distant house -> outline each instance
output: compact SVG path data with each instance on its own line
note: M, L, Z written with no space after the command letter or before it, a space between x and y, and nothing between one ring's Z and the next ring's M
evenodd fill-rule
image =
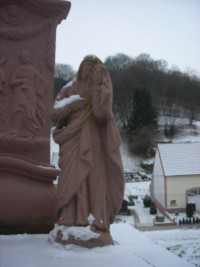
M150 190L151 192L151 197L155 202L157 206L166 211L171 212L180 211L185 211L187 203L196 203L196 210L200 212L200 143L185 143L183 144L159 144L157 148L153 170L153 177Z

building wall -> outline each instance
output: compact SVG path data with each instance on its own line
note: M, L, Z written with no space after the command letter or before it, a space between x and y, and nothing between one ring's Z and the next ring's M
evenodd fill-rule
M165 179L162 167L158 150L157 151L154 164L153 175L152 190L153 198L155 198L164 208L165 206Z
M200 175L195 175L191 176L176 176L166 177L166 188L167 210L181 209L185 209L187 200L186 199L186 191L193 188L198 188L200 184Z

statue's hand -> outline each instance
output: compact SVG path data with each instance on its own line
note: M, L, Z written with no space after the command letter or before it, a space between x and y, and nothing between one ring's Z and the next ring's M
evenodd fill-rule
M93 81L94 85L100 85L102 84L103 76L102 77L103 72L102 67L97 65L95 68L93 75Z

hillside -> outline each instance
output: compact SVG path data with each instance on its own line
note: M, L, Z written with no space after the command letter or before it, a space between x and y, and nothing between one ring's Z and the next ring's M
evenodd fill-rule
M200 143L200 121L193 121L193 123L190 127L188 120L183 118L171 118L163 116L159 118L159 124L158 133L155 137L155 141L154 148L155 150L158 143L187 143L191 142ZM134 173L134 177L139 179L146 180L151 179L151 175L154 162L154 157L145 157L139 156L130 152L128 148L128 144L124 138L121 147L121 152L124 169L124 173ZM175 135L171 137L166 137L164 134L164 128L167 123L173 123L169 121L172 120L177 130Z

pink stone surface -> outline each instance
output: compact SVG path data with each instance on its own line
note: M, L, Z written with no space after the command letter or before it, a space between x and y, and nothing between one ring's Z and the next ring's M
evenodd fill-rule
M56 204L55 199L55 190L52 180L56 178L57 172L50 164L50 135L51 121L50 114L52 109L53 97L53 87L55 56L55 45L56 27L62 20L66 18L70 9L70 2L66 1L48 0L0 0L0 185L1 189L0 206L1 221L7 221L11 219L15 221L19 221L25 218L30 220L40 219L43 217L54 217ZM19 207L20 205L24 207L20 211ZM14 185L15 193L13 190Z

